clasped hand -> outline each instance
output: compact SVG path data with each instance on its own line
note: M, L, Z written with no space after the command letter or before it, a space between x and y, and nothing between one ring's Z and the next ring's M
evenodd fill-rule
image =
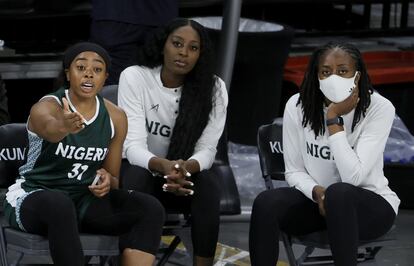
M188 188L195 186L192 181L188 180L191 176L190 172L186 169L185 165L185 161L181 160L174 161L168 161L165 166L164 177L166 179L166 183L163 186L163 191L172 193L178 196L186 196L194 194L194 190Z
M102 197L106 195L110 190L111 186L111 181L112 175L103 168L100 169L95 173L100 176L100 178L97 184L88 186L88 187L92 194L93 194L97 197Z

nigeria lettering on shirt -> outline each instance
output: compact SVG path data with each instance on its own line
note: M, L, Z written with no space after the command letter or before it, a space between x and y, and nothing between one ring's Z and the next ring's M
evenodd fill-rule
M160 135L164 137L170 137L171 133L171 129L169 126L165 125L163 125L159 122L154 121L150 121L150 123L146 118L146 123L147 131L152 134L155 135Z
M83 147L78 147L70 145L65 145L65 146L60 142L55 152L55 155L65 157L63 158L79 160L99 161L103 161L105 158L108 152L108 148L88 147L87 148Z
M321 158L327 160L334 160L333 156L331 156L330 146L319 146L318 144L310 143L306 141L307 154L308 154L316 158Z

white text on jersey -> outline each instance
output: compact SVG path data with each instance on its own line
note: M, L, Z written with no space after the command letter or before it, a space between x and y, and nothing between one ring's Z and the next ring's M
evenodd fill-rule
M80 160L97 161L103 161L105 158L108 151L108 149L106 148L88 147L87 148L83 147L78 147L69 145L65 145L65 146L60 142L55 152L55 155L59 156L59 155L65 158L70 159Z

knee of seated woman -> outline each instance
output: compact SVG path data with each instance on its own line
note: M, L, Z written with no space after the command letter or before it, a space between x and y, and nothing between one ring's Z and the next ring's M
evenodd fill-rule
M192 175L191 181L193 181L193 182L196 187L199 186L206 186L210 187L211 190L218 190L220 189L218 179L219 177L214 174L211 170L204 170L200 172Z
M151 195L139 192L133 191L129 191L130 196L129 199L130 204L131 208L133 208L137 209L137 211L145 213L146 217L160 221L161 224L163 224L165 220L165 210L164 208L157 198L156 198Z
M351 184L342 182L338 182L333 184L328 187L327 188L325 192L325 201L329 202L330 201L335 201L342 200L346 202L351 202L353 198L354 200L356 197L355 193L359 188Z
M357 187L351 184L342 182L338 182L333 184L332 184L329 186L327 188L325 193L345 193L350 191L354 191Z
M292 201L292 193L296 194L301 192L297 191L294 189L286 187L279 188L270 190L266 190L262 192L258 195L254 201L253 207L254 213L261 212L266 216L270 214L279 214L284 213L290 208L292 208L292 203L295 201Z

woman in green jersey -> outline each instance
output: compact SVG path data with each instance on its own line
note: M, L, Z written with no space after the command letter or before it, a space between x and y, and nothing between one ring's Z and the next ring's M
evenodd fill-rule
M110 59L106 51L101 47L93 43L83 42L70 47L65 53L63 61L65 84L57 91L45 96L32 107L27 124L29 147L27 163L20 168L16 183L8 189L6 205L6 215L11 225L27 232L48 236L53 261L57 265L84 266L84 258L78 232L84 232L120 235L120 248L122 256L122 265L152 265L160 240L164 218L164 209L154 197L145 194L118 189L118 179L120 168L122 147L127 131L127 121L125 113L115 105L98 95L108 75Z

